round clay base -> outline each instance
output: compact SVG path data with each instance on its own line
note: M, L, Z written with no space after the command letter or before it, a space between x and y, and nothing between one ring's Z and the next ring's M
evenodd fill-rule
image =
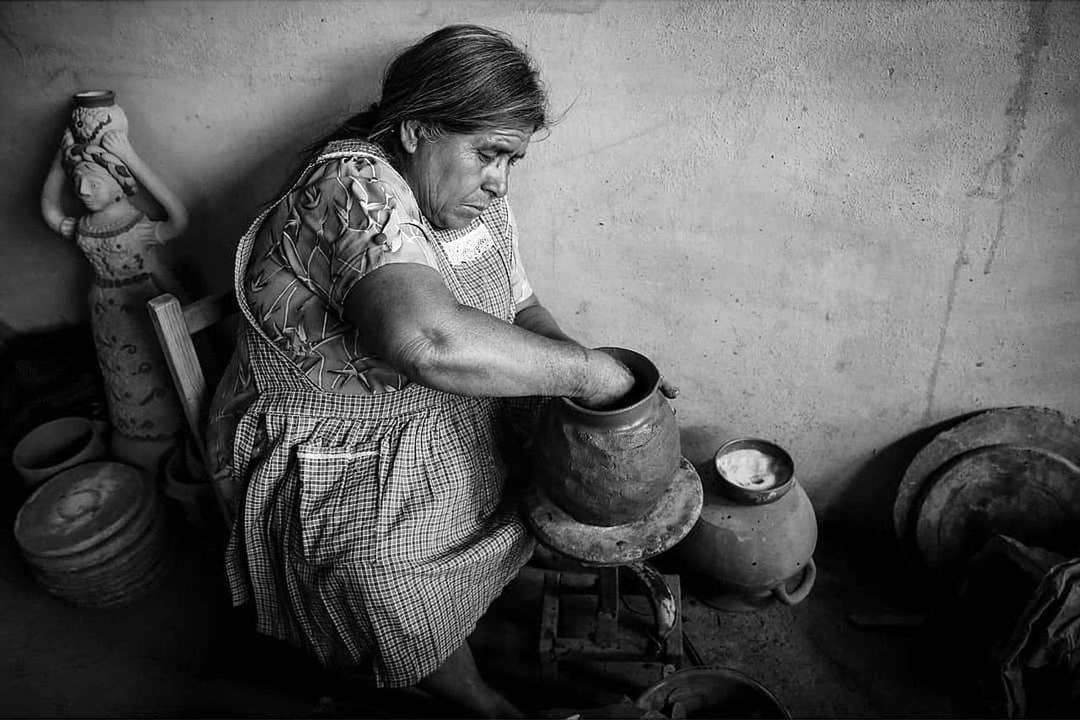
M644 561L671 548L688 534L700 515L703 502L703 491L700 477L692 464L683 457L670 488L650 512L638 520L615 526L588 525L575 520L534 484L529 488L526 517L534 533L541 543L573 559L596 566L612 566Z
M763 595L737 592L712 592L696 591L692 586L688 586L686 592L712 609L725 612L740 613L756 612L777 603L771 592Z

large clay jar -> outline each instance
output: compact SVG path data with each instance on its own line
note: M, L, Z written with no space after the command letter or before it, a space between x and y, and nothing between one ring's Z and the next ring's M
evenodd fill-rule
M588 409L567 398L554 399L548 404L540 421L535 447L535 480L550 498L578 522L599 526L621 525L641 518L654 508L674 481L681 457L679 432L672 408L659 390L660 373L648 358L631 350L619 348L600 348L625 364L637 378L634 388L615 408L603 410Z
M813 558L817 537L816 515L808 496L795 479L793 462L787 452L778 446L758 438L742 438L724 444L714 458L711 482L705 482L703 510L693 529L672 551L671 555L687 576L688 585L697 597L713 607L731 611L748 611L776 602L793 605L807 598L817 577Z
M90 90L73 94L73 106L69 126L76 143L99 144L103 133L112 130L127 133L129 125L126 115L122 108L116 104L114 91L108 90Z

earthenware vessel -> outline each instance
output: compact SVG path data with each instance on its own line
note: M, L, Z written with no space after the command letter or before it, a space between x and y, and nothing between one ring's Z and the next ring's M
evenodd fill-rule
M701 514L693 529L672 551L672 556L688 576L688 585L697 597L716 608L731 611L749 611L776 602L792 605L802 601L809 595L816 578L816 567L813 558L817 537L816 515L808 496L795 478L794 464L789 454L777 445L758 438L742 438L723 444L714 457L711 480L703 482L705 496Z
M12 462L14 469L27 486L33 487L71 467L102 458L106 455L105 424L82 417L64 417L48 421L32 429L17 442L12 454Z
M90 90L76 93L72 96L74 106L71 112L69 127L76 142L83 143L99 144L103 133L112 130L127 134L129 128L126 114L120 106L116 104L115 93L110 90Z
M194 443L189 436L184 443L178 444L166 454L163 464L164 494L178 503L188 524L197 528L209 528L214 527L216 504L212 486L194 448Z
M636 384L630 393L614 408L602 410L588 409L567 398L559 398L549 402L541 419L536 442L535 480L550 498L578 522L598 526L622 525L643 517L655 506L674 483L681 459L679 432L672 408L660 390L660 374L655 365L642 354L624 348L600 348L625 364L635 376Z

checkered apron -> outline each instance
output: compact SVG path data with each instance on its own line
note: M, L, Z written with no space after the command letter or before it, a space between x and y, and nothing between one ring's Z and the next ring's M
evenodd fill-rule
M247 319L244 341L259 394L237 425L232 471L243 496L227 552L226 567L234 603L255 602L258 631L307 650L328 667L369 669L380 687L412 685L438 668L466 639L485 610L528 559L533 543L517 510L516 494L508 486L500 445L504 422L503 404L495 399L452 395L413 383L398 391L368 396L336 394L319 389L262 334L245 305L239 284L259 220L242 240L238 253L238 296ZM510 286L511 236L505 203L497 202L470 228L453 232L424 227L439 255L440 271L458 301L510 322L514 318ZM454 253L456 241L486 248L479 253ZM476 232L491 234L486 243L470 243Z

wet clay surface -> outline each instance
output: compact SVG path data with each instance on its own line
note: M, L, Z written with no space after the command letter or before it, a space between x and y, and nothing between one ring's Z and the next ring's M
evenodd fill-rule
M542 421L542 431L537 443L536 478L555 501L579 521L595 525L617 525L640 518L650 510L670 487L681 458L678 427L667 401L656 392L644 408L625 422L613 425L593 423L590 418L577 415L568 403L552 403Z

